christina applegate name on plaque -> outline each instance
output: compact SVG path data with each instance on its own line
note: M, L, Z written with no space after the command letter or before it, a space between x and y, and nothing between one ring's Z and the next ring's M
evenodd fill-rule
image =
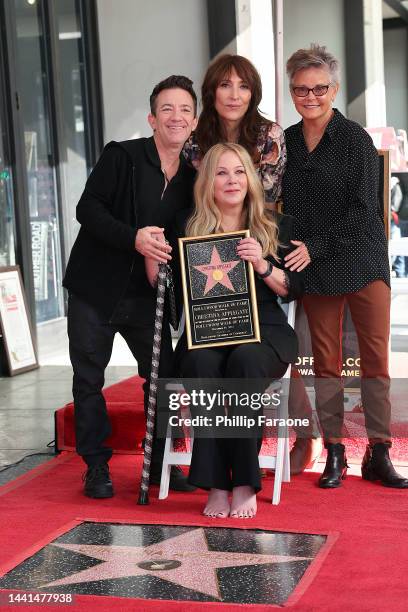
M250 235L248 230L197 237L180 238L179 243L188 347L190 349L213 346L252 342L260 342L260 337L253 268L248 262L242 260L237 254L236 249L240 240Z

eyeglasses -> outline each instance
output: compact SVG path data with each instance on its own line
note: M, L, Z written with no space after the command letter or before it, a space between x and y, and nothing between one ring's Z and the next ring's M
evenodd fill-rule
M293 93L298 97L307 97L310 91L316 96L319 97L323 96L327 93L329 88L331 84L327 85L318 85L312 88L308 88L304 86L292 87Z

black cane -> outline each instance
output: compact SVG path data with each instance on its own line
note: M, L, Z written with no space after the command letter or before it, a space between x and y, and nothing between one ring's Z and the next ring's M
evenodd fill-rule
M159 369L163 315L166 288L167 268L167 264L159 264L156 306L153 343L149 392L147 417L146 422L146 431L144 449L144 457L138 502L139 505L145 505L149 504L149 485L153 438L157 399L157 385Z

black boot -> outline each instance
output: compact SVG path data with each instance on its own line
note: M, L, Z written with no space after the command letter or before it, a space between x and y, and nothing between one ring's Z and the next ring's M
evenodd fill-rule
M178 466L173 465L170 472L169 489L180 492L191 492L197 489L196 487L188 483L187 478L181 468ZM153 463L153 461L151 465L150 478L149 484L160 485L162 468L162 463Z
M325 469L319 479L318 486L322 488L336 488L340 486L342 481L346 476L348 466L345 453L345 446L340 443L325 443L325 447L327 450L327 457Z
M383 486L395 488L408 488L408 479L397 473L393 466L389 456L389 449L390 445L386 443L377 443L372 446L367 445L362 464L362 477L364 480L375 481L380 480Z
M105 461L104 463L97 464L89 467L83 477L84 483L84 492L86 496L93 498L111 498L114 494L108 465Z
M156 485L160 485L164 450L164 440L160 439L155 439L153 442L152 457L150 471L150 484ZM171 468L169 484L169 489L181 492L191 492L197 489L195 486L189 484L183 470L178 466L173 465Z

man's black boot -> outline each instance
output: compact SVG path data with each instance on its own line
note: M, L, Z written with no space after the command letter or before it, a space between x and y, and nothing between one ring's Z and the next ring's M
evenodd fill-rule
M89 467L83 477L85 483L84 490L85 495L92 498L108 498L113 497L114 493L108 465L107 463L101 463Z
M197 488L187 482L187 478L181 468L173 465L171 468L169 486L170 489L175 491L182 492L192 492ZM162 461L158 462L153 460L151 465L150 476L150 484L160 485L161 476L162 468Z
M377 443L372 446L367 445L361 468L363 480L375 481L380 480L381 484L387 487L398 488L408 488L408 479L398 474L393 466L389 456L389 450L390 444L384 443Z
M340 486L342 481L346 476L348 466L345 454L345 446L340 443L325 443L325 447L327 450L327 456L325 469L319 479L318 486L322 488L336 488Z

